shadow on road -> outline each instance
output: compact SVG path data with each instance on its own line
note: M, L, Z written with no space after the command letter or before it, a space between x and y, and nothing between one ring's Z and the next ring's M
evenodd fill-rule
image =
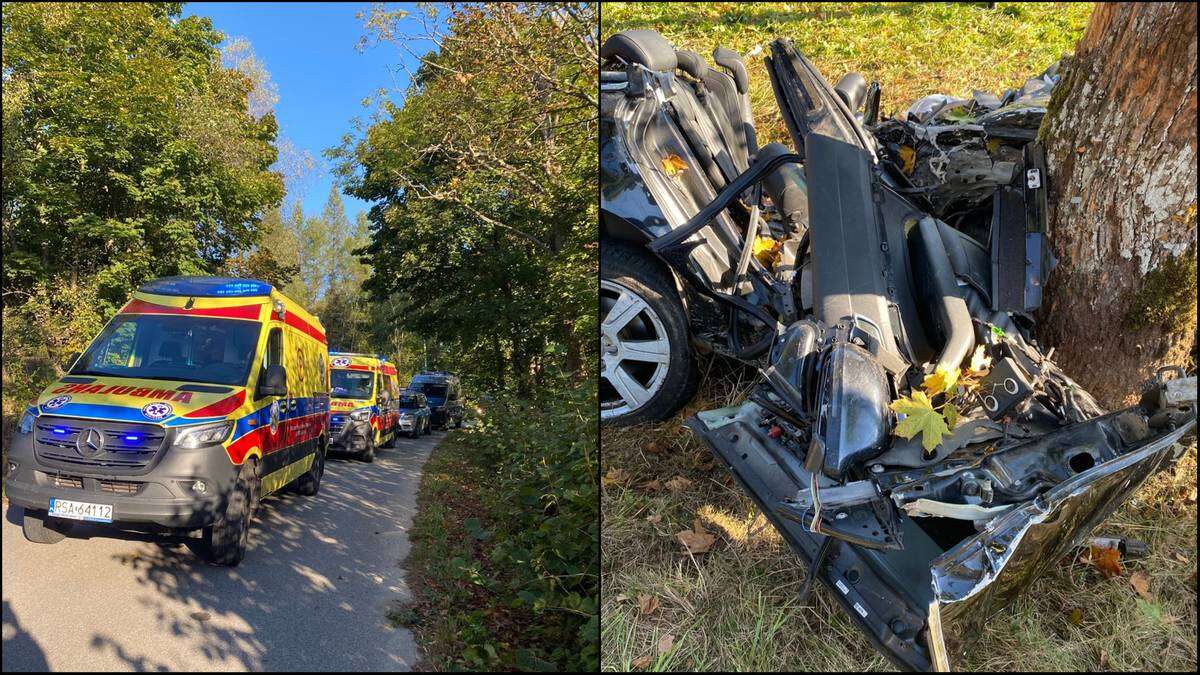
M10 671L8 664L10 657L13 663L19 663L22 670L43 672L49 669L45 654L31 635L24 631L9 604L6 599L3 603L3 651L5 663L4 672Z
M429 452L402 440L396 448L381 448L375 463L329 460L319 496L307 498L285 490L261 502L251 534L249 551L241 565L233 569L211 566L196 557L183 542L80 524L68 535L72 538L105 537L144 541L111 558L131 571L137 583L155 592L133 599L154 616L162 637L198 650L214 668L248 670L395 670L411 668L411 642L406 648L384 617L389 602L409 596L397 565L398 547L407 555L406 523L411 519L422 461L404 456ZM147 643L147 637L124 635L114 627L110 634L95 632L90 639L93 649L109 652L132 669L139 671L166 670L168 666L134 654L131 645ZM10 659L10 609L4 602L5 670L12 664L36 667L33 656ZM32 638L19 630L13 617L13 649L38 650Z

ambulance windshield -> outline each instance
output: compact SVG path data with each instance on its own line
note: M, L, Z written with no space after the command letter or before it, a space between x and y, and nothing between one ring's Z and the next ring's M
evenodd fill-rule
M258 339L261 325L252 321L194 316L152 315L118 315L75 363L70 374L204 383L246 386Z
M336 398L359 399L370 399L372 395L374 378L373 373L366 371L361 371L342 369L335 369L330 371L331 387L331 397Z

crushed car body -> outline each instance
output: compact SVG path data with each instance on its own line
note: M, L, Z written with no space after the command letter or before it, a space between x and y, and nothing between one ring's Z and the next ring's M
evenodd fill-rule
M663 356L657 370L620 361L621 354L647 352L649 341L670 347L671 307L641 289L636 270L646 270L646 285L660 295L659 269L674 280L692 344L753 364L763 377L741 406L700 412L685 423L725 465L798 555L881 652L901 668L942 671L953 665L947 649L1080 543L1148 477L1179 456L1181 438L1195 433L1195 379L1174 368L1158 373L1135 406L1109 413L1053 362L1032 337L1033 316L1054 263L1046 237L1046 163L1035 134L1057 74L1054 69L999 97L976 93L971 100L924 99L898 119L878 121L879 86L851 72L832 87L788 39L772 42L765 65L793 145L756 145L746 86L746 67L735 53L717 48L712 69L695 53L678 51L652 30L614 34L604 45L601 92L602 283L618 290L601 308L605 346L614 355L603 367L617 398L640 381L669 380L677 355ZM611 274L604 271L604 247L644 260Z

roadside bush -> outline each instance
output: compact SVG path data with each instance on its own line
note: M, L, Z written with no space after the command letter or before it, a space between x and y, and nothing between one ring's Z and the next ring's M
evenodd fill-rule
M598 621L599 570L597 419L596 387L592 384L570 389L564 382L528 400L504 393L484 405L479 424L463 434L462 441L477 453L479 465L492 468L496 479L487 509L496 521L482 523L482 527L498 531L490 560L497 572L504 575L512 607L526 607L543 620L526 629L537 643L558 646L538 657L553 662L559 670L598 671L599 626Z
M61 364L71 352L83 350L115 309L99 300L96 282L90 281L81 283L61 283L43 282L36 284L19 304L5 303L3 310L3 436L5 448L12 429L23 410L49 382L61 374Z

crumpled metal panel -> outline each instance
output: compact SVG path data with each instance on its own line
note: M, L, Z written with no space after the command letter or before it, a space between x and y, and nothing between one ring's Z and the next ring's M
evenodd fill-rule
M1095 526L1105 519L1165 463L1171 460L1174 443L1195 428L1195 418L1165 436L1063 482L1038 498L996 518L980 533L964 541L932 562L931 568L935 607L931 607L931 628L938 618L947 638L958 637L957 633L974 631L996 611L1010 603L1036 579L1079 545ZM944 645L931 645L933 651L944 650Z

